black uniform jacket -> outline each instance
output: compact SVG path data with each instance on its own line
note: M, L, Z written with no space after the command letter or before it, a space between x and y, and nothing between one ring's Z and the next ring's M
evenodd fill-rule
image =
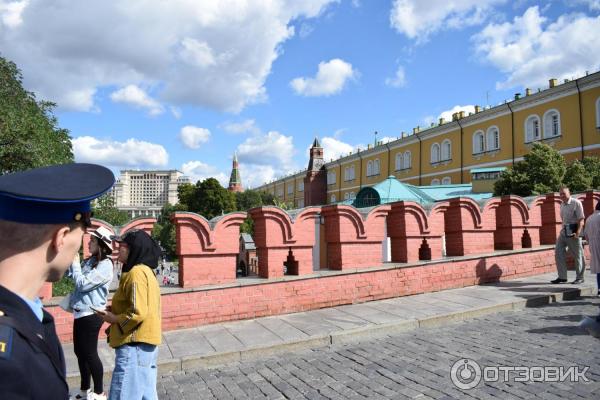
M6 316L16 320L24 327L37 336L43 338L47 345L46 351L54 352L55 363L53 363L51 357L15 329L3 323L0 316L0 396L1 400L26 399L68 399L68 389L63 351L55 331L54 318L44 310L43 322L40 322L31 309L20 297L0 285L0 309Z

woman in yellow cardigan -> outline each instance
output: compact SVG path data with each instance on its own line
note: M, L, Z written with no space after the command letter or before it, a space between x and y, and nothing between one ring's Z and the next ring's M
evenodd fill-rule
M109 395L109 399L125 399L129 400L146 399L157 399L156 387L158 346L161 342L161 317L160 292L157 280L152 270L157 268L161 253L160 248L150 236L143 231L131 231L123 236L114 238L119 244L119 260L123 265L119 286L113 298L110 310L100 312L104 320L111 324L109 334L109 345L116 349L115 368L113 372Z

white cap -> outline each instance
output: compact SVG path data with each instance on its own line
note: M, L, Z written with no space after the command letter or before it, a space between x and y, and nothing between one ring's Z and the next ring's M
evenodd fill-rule
M109 254L111 254L113 250L111 237L112 233L111 231L110 231L106 228L102 226L95 230L96 231L91 232L91 235L101 240L109 250Z

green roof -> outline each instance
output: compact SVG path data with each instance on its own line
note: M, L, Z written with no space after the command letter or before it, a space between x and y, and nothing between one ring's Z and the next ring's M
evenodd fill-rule
M380 204L385 204L398 201L411 201L426 205L439 201L459 197L469 197L476 201L484 200L492 197L492 193L473 193L471 184L438 185L434 186L416 186L400 182L395 176L389 176L387 179L371 187L365 187L360 190L352 203L356 207L371 207Z
M507 169L505 168L507 167L490 167L486 168L475 168L470 170L470 173L480 173L497 172L501 172Z

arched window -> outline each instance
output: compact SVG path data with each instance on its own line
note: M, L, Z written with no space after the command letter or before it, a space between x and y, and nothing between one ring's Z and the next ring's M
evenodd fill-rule
M451 144L450 140L447 139L442 142L441 151L441 160L451 160Z
M354 199L355 197L355 192L350 192L349 197L350 199Z
M406 151L404 154L403 167L405 169L407 169L411 168L411 153L410 151Z
M373 169L373 175L377 175L380 174L380 163L379 159L375 159L377 160L374 160Z
M526 132L525 141L530 142L538 140L541 138L540 131L540 118L536 115L531 115L526 119L525 124L525 134Z
M440 147L438 143L434 143L431 147L431 163L436 163L440 161Z
M451 183L451 178L449 177L444 177L442 180L442 185L450 185Z
M561 135L560 122L560 115L558 111L554 109L547 111L544 115L543 120L544 118L544 130L543 134L544 138L549 138L559 136Z
M473 138L473 154L476 154L481 153L485 151L485 146L484 135L482 131L478 131L474 133Z
M367 166L367 176L369 176L373 175L373 163L372 161L368 161Z
M491 126L493 127L488 128L486 135L486 147L487 151L489 151L496 150L500 148L499 135L499 129L495 126Z
M431 186L440 185L440 180L436 178L437 179L433 179L431 182Z
M344 199L347 200L349 199L349 193L345 193L344 195Z
M402 153L398 153L395 157L395 170L399 170L403 168L403 157Z
M335 203L336 201L336 195L334 194L332 194L330 200L331 203Z

